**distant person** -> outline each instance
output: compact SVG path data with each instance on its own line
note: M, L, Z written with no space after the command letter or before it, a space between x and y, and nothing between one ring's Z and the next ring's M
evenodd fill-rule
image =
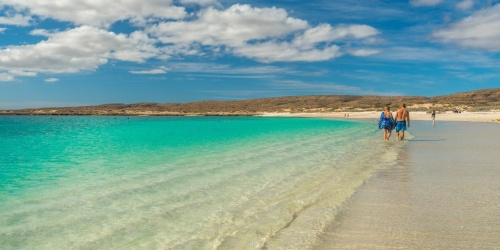
M378 124L379 128L379 129L383 129L383 136L385 141L388 141L392 133L392 131L395 127L396 123L393 117L392 111L391 113L390 110L390 106L386 105L383 112L381 113Z
M404 136L405 130L410 127L410 117L409 112L406 108L406 104L404 103L403 103L396 113L396 139L399 140L404 140Z
M432 110L431 117L433 126L434 124L435 126L435 117L436 113L435 110Z

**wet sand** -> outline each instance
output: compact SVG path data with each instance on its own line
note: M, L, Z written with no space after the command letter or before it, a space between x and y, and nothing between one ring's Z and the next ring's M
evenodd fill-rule
M363 186L345 206L338 218L320 237L319 243L314 249L500 249L500 123L438 122L434 128L429 122L415 121L410 129L413 138L407 140L396 167L379 172Z

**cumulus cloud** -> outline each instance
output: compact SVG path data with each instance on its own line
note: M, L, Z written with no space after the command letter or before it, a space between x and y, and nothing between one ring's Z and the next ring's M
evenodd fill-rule
M29 26L32 19L31 17L22 15L20 14L10 15L8 12L6 16L0 16L0 24L18 26Z
M51 33L46 32L50 37L46 40L33 45L10 46L5 49L0 50L0 67L9 70L16 70L20 72L50 72L55 73L72 72L76 72L84 70L94 70L100 65L107 63L109 59L116 59L137 62L142 62L146 59L155 55L154 47L149 45L145 35L138 32L132 34L128 36L121 34L117 34L93 27L85 26L77 28L61 32Z
M434 6L439 4L443 1L441 0L411 0L410 2L412 6L420 7L425 6Z
M0 33L3 33L6 29L7 28L0 27Z
M130 19L133 20L143 20L149 17L171 19L180 19L186 16L185 7L173 6L173 0L120 0L106 1L84 0L75 1L71 0L61 0L57 1L43 0L2 0L3 4L11 6L18 11L29 11L31 14L43 17L47 17L62 21L68 21L80 25L86 25L103 27L107 27L117 21Z
M145 33L141 31L137 31L127 36L127 38L119 48L114 49L113 58L124 61L129 61L142 63L147 59L154 57L162 52L154 45L156 40L151 38ZM119 37L124 36L120 34Z
M448 29L438 30L433 33L433 37L444 43L451 43L461 45L459 46L496 51L500 51L500 3L492 7L475 12L470 16L451 25Z
M471 9L474 5L475 4L474 0L464 0L462 1L458 3L457 3L456 7L459 9L463 10L467 10Z
M255 8L248 5L235 4L226 10L218 10L210 7L200 12L195 20L175 22L163 22L147 30L165 44L200 44L206 46L224 46L236 55L250 58L264 62L287 61L317 61L328 60L342 55L338 46L327 43L344 39L362 39L378 35L379 31L368 25L346 25L333 28L328 24L323 24L316 27L310 27L306 21L290 17L284 9L274 8ZM293 41L286 41L287 37L291 37Z
M343 25L334 27L328 24L321 24L312 28L306 20L290 17L286 10L279 8L259 8L248 5L235 4L226 9L215 8L219 3L215 0L185 0L175 1L176 4L195 4L205 7L195 14L187 14L185 8L174 5L174 0L126 0L106 1L84 0L37 1L25 0L4 0L0 6L9 6L13 13L29 14L43 18L51 18L62 21L72 22L77 27L63 31L57 30L35 29L29 33L33 36L43 36L45 40L35 44L6 46L0 49L0 69L12 76L31 76L40 72L51 73L68 73L95 69L111 60L116 60L142 63L153 57L162 60L177 56L202 56L208 53L218 54L227 53L264 62L291 61L321 61L336 58L346 53L336 42L350 43L356 40L367 41L377 36L380 32L369 25ZM118 34L105 29L119 20L143 21L147 25L130 34ZM20 14L9 14L6 18L18 20L17 25L30 23L32 19ZM167 70L160 68L146 71L129 71L133 74L164 74ZM375 51L367 49L352 53L361 56L365 56ZM147 20L154 20L156 24L148 23ZM0 28L1 33L6 28Z
M157 36L163 43L191 43L196 42L205 45L240 45L248 41L261 39L276 38L284 36L294 32L302 30L308 27L307 22L303 20L289 17L285 10L276 8L253 8L249 5L240 5L236 4L225 10L220 11L211 7L201 11L198 15L196 20L192 21L166 22L161 23L149 29L149 32Z

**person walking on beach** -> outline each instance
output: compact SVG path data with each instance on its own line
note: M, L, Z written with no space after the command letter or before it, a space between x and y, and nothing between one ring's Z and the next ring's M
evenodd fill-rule
M390 112L390 106L386 105L383 112L381 113L378 124L379 128L379 129L383 129L383 136L385 141L388 141L392 133L392 130L395 128L396 124L395 120L394 120L392 112Z
M431 116L432 122L433 127L435 124L435 114L436 116L435 110L432 110Z
M399 140L404 140L404 135L406 129L410 127L410 117L409 112L410 111L406 110L406 105L407 104L403 103L396 113L396 139ZM401 135L400 133L401 130Z

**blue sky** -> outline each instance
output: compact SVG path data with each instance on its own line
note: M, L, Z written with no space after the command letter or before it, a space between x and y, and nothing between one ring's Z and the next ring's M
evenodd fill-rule
M237 100L266 97L339 94L358 95L404 95L436 96L500 86L500 0L313 0L309 1L287 0L278 1L260 0L128 0L103 1L82 0L1 0L0 9L0 109L58 106L73 106L111 103L164 102L187 102L205 100Z

